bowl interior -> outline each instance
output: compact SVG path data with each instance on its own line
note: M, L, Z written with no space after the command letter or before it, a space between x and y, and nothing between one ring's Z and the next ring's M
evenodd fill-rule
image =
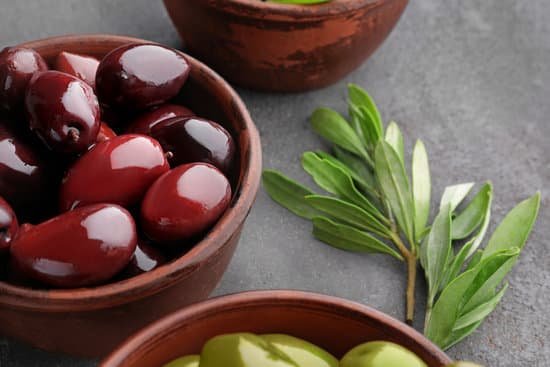
M192 273L201 262L220 249L238 229L246 216L254 200L259 184L259 178L261 171L261 157L259 136L245 106L231 87L213 71L198 61L186 55L191 65L191 73L175 102L187 106L198 115L220 123L230 132L236 142L237 152L234 174L230 179L233 187L233 199L230 207L207 234L188 252L176 259L152 271L126 280L90 288L66 290L37 290L16 286L0 281L0 302L31 309L72 310L85 310L117 305L147 296L171 284L187 274ZM50 65L60 51L66 51L94 56L100 59L116 47L133 42L143 43L148 41L129 37L108 35L75 35L55 37L26 43L19 46L36 49Z
M244 293L218 298L192 306L165 318L145 329L130 339L102 363L101 367L153 367L160 366L182 355L199 353L201 348L208 339L220 334L238 332L269 333L284 333L305 339L324 348L339 358L350 349L364 342L374 340L386 340L395 342L408 348L417 354L431 367L439 367L451 362L446 355L419 333L406 325L382 313L356 303L332 297L296 291L264 291Z

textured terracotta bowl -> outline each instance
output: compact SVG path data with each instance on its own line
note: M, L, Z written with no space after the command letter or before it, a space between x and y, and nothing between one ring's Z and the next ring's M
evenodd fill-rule
M232 204L215 226L199 243L183 256L151 272L123 281L93 288L66 290L33 290L0 282L0 333L43 349L83 356L103 356L132 333L151 322L185 305L205 299L219 282L235 250L243 224L257 194L261 171L261 151L259 135L242 101L229 85L214 72L203 64L188 56L191 67L190 79L183 88L181 95L183 102L198 114L219 122L230 130L237 142L240 168L234 185L235 192ZM51 61L61 51L76 52L101 57L114 48L127 43L145 41L126 37L103 35L87 35L83 36L65 36L30 42L23 45L38 51L47 61Z
M376 50L396 25L409 0L333 0L328 3L310 6L277 4L258 0L164 0L167 10L190 53L213 67L231 82L250 88L268 91L293 92L322 87L335 82L356 68Z
M100 367L158 367L182 355L199 353L204 343L210 338L221 334L237 332L272 333L284 333L306 339L324 348L339 358L350 349L363 342L374 340L386 340L395 342L408 348L419 356L431 367L441 367L452 362L445 354L423 336L408 326L378 311L350 301L328 296L297 291L258 291L237 294L213 299L193 305L164 318L154 323L130 338L101 363Z

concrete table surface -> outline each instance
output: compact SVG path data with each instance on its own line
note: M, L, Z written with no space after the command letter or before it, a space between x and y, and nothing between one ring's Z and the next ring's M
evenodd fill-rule
M307 117L316 106L323 105L345 110L345 84L352 81L365 87L374 95L386 120L393 119L401 124L409 150L417 136L423 139L430 154L435 199L446 185L466 181L493 181L495 193L492 228L514 204L541 189L544 196L539 220L518 265L509 278L510 288L500 306L471 337L449 351L452 357L473 360L493 367L547 366L550 359L550 319L548 315L550 300L550 199L546 190L550 182L550 3L546 0L468 0L460 1L416 0L411 2L401 21L387 41L367 63L336 85L309 93L290 95L272 95L239 90L261 132L265 167L279 169L296 178L308 182L298 163L301 151L323 147L308 127ZM404 315L403 297L406 276L402 265L388 257L352 255L330 248L313 239L308 222L298 219L275 204L261 191L248 220L237 252L215 295L252 289L287 288L311 290L347 298L370 305L398 318ZM178 47L180 43L160 1L140 0L64 0L0 0L0 46L66 33L111 33L132 35ZM0 367L31 367L36 366L81 367L97 365L97 361L80 360L36 350L9 340L0 339ZM424 292L421 286L418 292L422 300Z

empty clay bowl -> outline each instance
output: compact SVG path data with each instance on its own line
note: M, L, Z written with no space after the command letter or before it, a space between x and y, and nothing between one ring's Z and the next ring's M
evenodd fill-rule
M199 353L206 340L221 334L237 332L270 333L284 333L305 339L324 348L339 358L350 349L364 342L375 340L393 341L411 350L426 362L429 367L443 367L452 361L437 347L413 329L385 314L360 304L334 297L297 291L260 291L242 293L209 300L188 307L152 324L130 338L101 363L100 367L159 367L172 360L183 355Z
M254 89L285 92L303 91L328 85L338 80L356 68L376 50L396 25L409 0L333 0L327 3L311 6L280 4L255 0L164 0L167 10L190 53L213 67L231 82Z
M239 169L234 181L235 194L231 206L204 238L183 256L153 271L122 281L92 288L65 290L35 290L0 282L0 334L23 341L43 349L83 356L103 356L131 334L151 322L183 306L207 298L222 276L233 254L241 233L242 226L255 198L259 185L261 170L261 152L259 135L242 101L230 86L213 71L193 58L188 57L191 67L190 77L179 96L184 104L199 115L219 122L231 132L237 144ZM49 62L53 61L59 52L64 51L101 57L111 50L123 44L146 41L125 37L106 35L86 35L82 36L64 36L31 42L21 45L36 50Z

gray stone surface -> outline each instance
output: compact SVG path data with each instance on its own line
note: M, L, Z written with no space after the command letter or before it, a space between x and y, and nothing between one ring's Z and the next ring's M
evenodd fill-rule
M543 204L538 223L518 266L510 278L511 287L503 302L475 334L449 352L452 357L474 360L490 366L510 367L525 366L547 366L550 359L550 318L548 314L550 299L550 226L548 186L550 178L550 3L546 0L468 0L458 1L418 0L412 2L395 31L381 49L361 68L334 86L314 92L294 95L269 95L240 90L262 135L265 167L280 169L294 177L308 182L299 165L301 151L322 147L321 141L308 129L307 116L316 106L325 105L344 110L344 84L351 81L366 87L376 98L386 119L394 119L402 125L409 149L414 138L422 137L430 153L435 189L434 197L438 197L445 185L468 180L492 180L495 187L493 226L517 202L539 189L543 190ZM404 268L389 257L351 255L330 248L312 239L309 224L291 215L268 199L261 191L244 232L236 255L216 294L222 294L257 288L298 288L332 294L368 304L399 318L403 315ZM177 46L179 41L159 1L65 0L32 0L20 1L0 0L0 46L62 33L107 33L128 34ZM5 367L58 366L91 367L97 363L45 353L11 341L0 339L0 366Z

